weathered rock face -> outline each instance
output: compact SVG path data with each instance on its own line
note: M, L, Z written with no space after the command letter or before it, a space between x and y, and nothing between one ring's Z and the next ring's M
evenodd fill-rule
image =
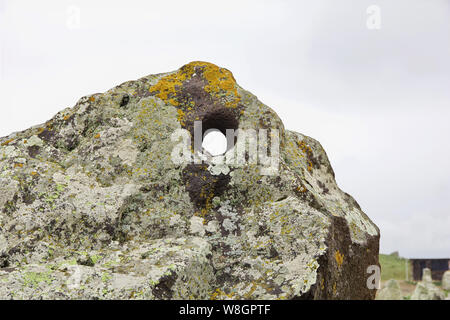
M423 269L422 281L417 284L415 289L411 297L412 300L444 300L445 296L444 292L439 288L433 284L432 280L431 271L428 267Z
M237 85L231 73L227 70L205 62L193 62L174 72L149 76L135 81L127 82L104 93L81 98L74 107L63 110L46 123L0 139L0 298L75 299L79 298L124 299L136 298L155 299L292 299L296 298L323 299L374 299L376 290L367 289L367 267L378 264L379 230L362 211L354 199L337 187L326 153L318 142L301 134L285 130L278 116L254 96ZM196 120L202 121L203 131L214 128L224 132L229 129L279 130L279 152L268 151L278 164L267 173L267 167L251 162L218 164L217 158L206 157L203 163L178 163L172 159L180 143L173 137L173 132L184 132L193 137ZM267 135L266 145L275 146L275 136ZM238 134L237 145L245 136ZM234 146L226 154L236 151Z
M396 280L392 279L388 280L383 288L377 292L376 299L379 300L401 300L404 298L403 297L399 284Z

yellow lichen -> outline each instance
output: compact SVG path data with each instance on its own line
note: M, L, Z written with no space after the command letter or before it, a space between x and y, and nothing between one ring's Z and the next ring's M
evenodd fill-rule
M14 140L15 139L10 139L6 141L1 144L1 146L6 146Z
M176 111L178 112L178 116L177 118L181 125L184 125L185 123L185 112L184 114L183 110L179 109Z
M310 158L314 155L313 154L312 148L303 141L298 142L297 140L297 146L306 154L309 159ZM307 170L310 172L312 172L313 168L313 164L308 158L307 162Z
M231 299L234 295L234 292L231 292L228 294L220 289L221 288L217 288L211 295L210 299L213 300L217 300L221 299L221 297L225 296Z
M168 75L162 78L153 86L148 90L152 93L156 92L157 97L177 107L180 103L177 98L177 94L183 84L184 81L191 79L196 72L196 68L201 70L203 78L207 80L204 90L212 96L218 99L223 94L232 98L225 103L225 106L235 108L240 100L240 96L237 91L237 85L232 73L228 70L207 62L196 61L188 64L182 67L176 72Z
M338 249L335 254L335 259L337 263L339 268L340 268L342 264L344 259L344 255L343 254L342 255Z

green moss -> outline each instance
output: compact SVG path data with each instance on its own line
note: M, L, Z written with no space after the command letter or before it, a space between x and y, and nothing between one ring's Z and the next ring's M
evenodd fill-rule
M109 273L105 272L103 272L102 275L102 282L108 282L112 277Z
M26 272L23 276L23 280L24 286L29 287L38 287L38 286L41 282L45 282L47 284L51 284L53 278L51 275L51 270L50 270L46 272Z
M91 256L90 257L90 258L94 265L99 261L102 257L98 255L93 255Z

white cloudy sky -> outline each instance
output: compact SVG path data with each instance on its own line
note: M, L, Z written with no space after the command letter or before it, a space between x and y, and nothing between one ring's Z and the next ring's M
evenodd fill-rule
M192 60L208 61L230 69L241 86L251 91L279 114L287 128L309 135L319 140L327 151L341 188L354 196L364 210L381 229L381 252L387 253L397 250L405 257L450 257L450 153L448 139L450 135L450 0L390 0L228 1L96 1L0 0L0 137L43 122L65 107L72 106L83 95L104 91L120 83L146 75L174 70ZM366 23L370 15L366 11L370 5L377 5L381 11L381 29L369 30ZM80 24L78 29L73 15L79 8Z

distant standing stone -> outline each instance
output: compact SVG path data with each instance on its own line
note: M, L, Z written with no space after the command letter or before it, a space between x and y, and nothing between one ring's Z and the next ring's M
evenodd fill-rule
M450 270L448 270L443 274L442 281L442 288L445 290L450 290Z
M399 257L399 252L397 251L395 251L390 254L390 255L395 257Z
M432 283L432 279L431 270L428 268L424 268L422 274L422 280L423 282Z
M395 279L391 279L386 282L386 283L384 287L377 293L376 300L401 300L404 298L403 297L398 281L394 280Z

